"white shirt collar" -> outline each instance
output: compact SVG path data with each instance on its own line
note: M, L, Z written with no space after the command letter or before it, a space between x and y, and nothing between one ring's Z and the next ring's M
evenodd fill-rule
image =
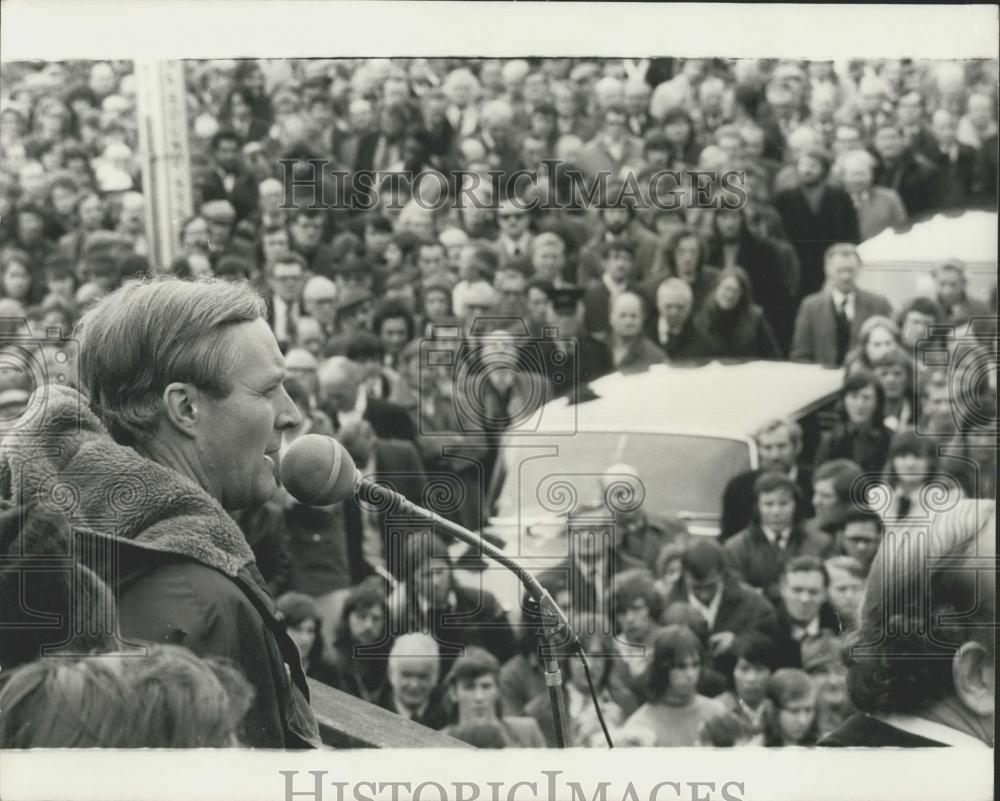
M805 626L795 623L792 624L791 632L793 639L800 641L809 638L814 638L820 635L821 629L818 615Z
M894 727L915 735L947 744L956 747L989 747L986 743L976 737L944 724L911 715L896 714L876 715L873 716Z
M770 543L778 547L782 547L782 540L784 540L784 544L786 547L791 535L791 529L785 529L784 532L780 532L762 525L761 528ZM785 535L782 537L782 533Z
M700 612L707 622L710 630L714 628L715 622L719 609L723 592L723 585L720 583L711 601L707 606L700 601L695 595L688 591L687 598L690 605Z

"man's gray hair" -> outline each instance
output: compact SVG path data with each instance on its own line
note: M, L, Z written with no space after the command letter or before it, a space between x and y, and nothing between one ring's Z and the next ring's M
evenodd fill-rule
M674 295L683 297L689 306L693 305L693 293L688 283L681 278L673 276L665 279L660 283L657 289L656 298L658 304L662 298L670 295Z
M395 640L389 654L388 661L390 668L398 667L402 662L413 661L433 660L435 665L435 677L438 673L438 661L440 657L440 652L438 644L429 634L417 632L402 635Z
M129 282L96 304L79 320L73 333L79 344L77 360L81 388L89 397L90 405L117 442L132 445L148 440L157 430L163 410L163 391L172 382L191 383L215 398L224 398L232 391L231 379L239 357L222 334L231 326L265 317L266 302L246 284L214 280L193 282L167 277Z

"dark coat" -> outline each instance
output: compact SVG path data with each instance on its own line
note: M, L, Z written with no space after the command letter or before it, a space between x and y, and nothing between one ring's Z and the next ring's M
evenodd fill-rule
M625 230L624 237L633 247L633 257L636 275L640 281L650 274L655 263L660 243L657 235L644 226L638 219L632 219ZM602 229L580 248L578 260L577 283L585 287L591 280L599 279L601 272L600 248L606 232Z
M790 356L793 361L811 362L831 366L839 365L837 349L836 322L833 297L830 292L824 290L813 294L803 300L797 315ZM855 298L854 313L847 350L855 346L859 329L866 319L876 315L893 316L890 302L882 295L858 289Z
M412 721L431 729L438 730L442 729L451 722L451 714L446 701L443 688L439 685L432 690L427 707L421 716L411 718ZM393 691L391 685L387 682L375 700L376 704L385 709L398 714L393 698Z
M779 346L772 329L759 306L753 305L744 311L735 323L726 319L732 316L720 311L711 300L694 319L695 328L708 344L710 354L713 358L724 359L775 359L779 357Z
M966 145L958 144L957 158L954 162L945 154L939 151L933 155L931 159L937 168L936 199L936 208L943 211L966 209L976 204L979 184L978 167L978 155L976 150Z
M758 523L755 522L725 542L724 547L730 568L749 584L764 591L769 599L778 601L778 583L782 568L787 561L796 556L809 555L823 559L834 554L834 545L831 537L827 533L810 531L798 525L794 526L787 546L784 550L771 543Z
M258 206L258 188L254 177L248 173L242 172L237 173L232 192L227 193L222 178L215 170L210 168L205 172L199 185L202 203L214 200L228 200L235 209L237 222L254 214Z
M309 693L297 649L254 561L252 551L236 523L209 494L173 471L113 442L77 391L52 385L46 397L39 397L34 438L19 440L17 451L6 452L0 464L0 487L41 486L56 480L75 488L74 518L88 535L88 546L81 550L89 567L112 583L118 594L118 624L123 635L133 642L165 642L182 645L199 655L230 658L255 687L255 700L245 719L244 743L251 746L277 748L320 747L318 728L308 704ZM116 550L116 558L109 559L109 549Z
M824 434L817 450L815 463L819 465L832 459L845 458L855 462L866 471L881 471L887 461L892 432L885 428L860 430L853 427L839 426L832 431Z
M793 624L783 604L779 602L776 608L776 634L772 634L772 640L775 645L776 667L802 668L802 644L791 636ZM836 614L828 604L824 603L820 608L819 617L819 624L822 637L836 636L840 628L840 621Z
M881 160L875 168L874 181L876 185L894 189L898 193L911 220L927 214L935 208L938 177L936 167L923 156L916 156L907 151L891 164Z
M817 291L824 283L824 255L827 248L834 243L860 243L860 233L856 211L849 195L842 189L826 186L818 210L814 214L801 188L788 189L778 194L774 204L781 216L787 237L797 251L800 263L800 298Z
M584 306L584 328L588 334L592 335L605 332L609 329L609 317L611 305L611 295L607 287L601 279L592 282L586 290L583 300ZM630 282L626 286L626 290L638 294L643 300L647 313L648 319L652 305L646 293L638 284Z
M751 523L754 509L754 484L763 471L756 469L739 474L732 479L725 488L722 500L722 513L720 539L724 541ZM798 466L796 478L796 483L800 489L799 508L800 518L805 519L813 516L812 497L812 471L810 467Z
M947 747L947 744L907 732L866 714L858 713L849 718L838 728L821 739L816 745L823 747L860 747L871 748L875 747L908 748Z
M652 318L652 323L649 334L652 339L666 354L668 362L705 362L711 357L711 344L705 336L695 328L693 321L690 315L680 332L667 338L666 343L659 336L658 318Z

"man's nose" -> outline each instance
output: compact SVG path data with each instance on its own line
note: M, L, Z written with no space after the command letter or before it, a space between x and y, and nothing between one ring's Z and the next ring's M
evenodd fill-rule
M277 402L278 405L275 420L275 430L282 431L299 426L302 422L302 416L298 408L282 385Z

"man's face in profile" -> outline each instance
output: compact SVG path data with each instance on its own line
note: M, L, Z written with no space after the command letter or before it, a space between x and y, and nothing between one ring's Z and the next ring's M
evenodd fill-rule
M281 445L283 431L301 424L300 414L284 388L285 362L274 336L264 319L233 325L224 335L236 360L231 379L232 389L224 399L213 399L203 392L198 392L192 403L197 419L195 430L195 447L201 473L206 476L207 490L228 510L241 509L267 501L276 490L275 463L272 458Z

